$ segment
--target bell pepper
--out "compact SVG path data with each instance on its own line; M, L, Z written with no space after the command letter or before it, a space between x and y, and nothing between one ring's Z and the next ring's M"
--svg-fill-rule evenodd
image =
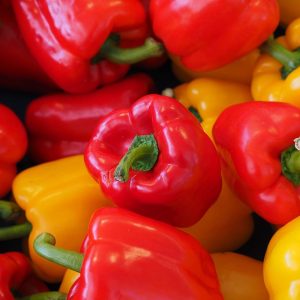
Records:
M212 142L204 132L196 118L177 101L169 97L153 94L142 97L128 109L119 110L101 119L85 151L85 162L90 173L99 183L104 193L118 206L130 209L141 214L181 227L192 225L200 219L206 211L216 201L221 189L221 179L219 159Z
M93 131L97 124L99 119L105 116L114 110L128 107L136 100L150 91L153 85L151 78L145 74L135 74L121 81L104 87L88 94L82 95L57 94L47 95L39 98L31 102L27 108L26 113L26 125L29 131L30 145L30 152L32 160L40 162L49 161L68 156L83 153L86 145L91 136Z
M70 2L47 0L40 1L12 0L13 5L21 32L28 47L37 61L52 80L65 91L73 93L86 93L101 85L115 81L125 75L129 68L129 63L134 63L152 56L159 56L162 52L162 46L152 39L146 40L144 45L133 49L123 49L118 47L119 39L118 33L136 30L139 38L140 32L139 28L144 26L146 16L143 5L138 0L106 1L74 1Z
M172 70L177 79L183 82L187 82L197 78L212 78L232 81L241 83L246 84L250 84L252 79L252 75L254 68L256 62L260 54L258 49L256 49L234 61L219 68L215 69L211 71L202 72L198 71L194 71L186 67L182 64L177 56L170 55L172 62Z
M263 264L262 262L247 256L241 254L230 252L226 252L224 253L212 253L211 257L213 260L218 277L221 290L224 300L241 300L239 299L248 300L269 300L268 293L264 284L263 275ZM68 268L65 274L59 289L60 292L67 294L78 279L81 274Z
M254 226L251 211L247 206L238 199L230 189L223 179L221 192L217 200L199 221L195 225L182 229L199 240L206 249L212 252L223 251L230 251L238 249L241 246L249 239L253 231ZM201 125L208 136L212 139L212 127L219 114L227 107L236 103L249 101L251 98L250 88L246 85L223 80L204 78L195 79L189 83L182 84L173 89L174 97L182 103L186 108L190 108L197 113L201 120ZM222 231L222 235L218 234Z
M58 282L62 279L65 269L61 267L51 263L37 255L33 248L33 241L41 232L48 231L56 235L57 244L71 250L79 250L87 229L89 220L93 212L98 208L104 206L111 205L101 192L97 183L95 183L86 170L82 155L78 155L43 164L38 165L25 170L18 174L13 183L13 195L16 202L26 213L26 217L31 225L28 241L29 254L33 263L33 268L40 278L48 282ZM5 229L7 238L11 237L9 232L9 228L0 228L0 234ZM12 231L17 232L12 226ZM21 226L24 224L19 224L15 226Z
M2 1L0 3L0 24L1 22L0 31L0 88L9 89L36 92L52 91L56 88L55 84L51 82L47 75L43 72L28 50L21 36L13 11L10 1Z
M91 219L86 237L82 247L82 254L54 247L55 239L53 235L45 233L39 235L35 241L35 248L39 255L70 268L82 274L72 287L68 295L68 300L82 299L114 299L118 298L127 299L201 299L212 300L223 299L220 290L214 265L211 258L204 248L193 238L165 223L148 218L120 208L104 208L96 211Z
M298 49L300 46L300 41L299 37L300 31L300 19L297 19L288 26L285 36L280 37L276 40L271 38L261 47L263 54L258 60L253 73L253 78L251 86L253 96L255 100L287 102L300 107L300 89L298 83L300 76L300 54Z
M300 256L300 241L299 236L300 230L300 217L298 217L293 220L282 227L274 234L270 241L265 255L263 268L265 284L271 300L295 300L299 299L300 293L299 286L300 274L299 270Z
M0 254L0 276L1 280L0 287L0 300L14 300L14 294L15 294L21 297L24 296L29 296L35 294L34 297L41 296L48 296L48 298L38 298L41 299L57 299L53 297L56 293L47 292L48 290L47 286L36 278L33 274L30 263L29 259L23 254L19 252L8 252ZM22 298L16 298L21 300L24 299L29 299L26 297Z
M300 152L296 149L294 140L300 136L300 109L287 103L254 101L235 105L225 109L218 118L213 129L213 135L221 157L225 177L230 186L240 198L246 203L260 216L272 224L283 225L296 217L300 214L299 195L299 163L298 159Z
M247 256L241 254L230 252L223 253L215 253L211 255L214 262L221 288L221 290L225 300L270 300L264 283L263 274L263 264L262 262ZM285 297L280 299L286 299Z
M22 123L19 119L14 112L4 105L0 104L0 171L0 197L4 196L10 191L12 182L17 172L16 163L20 161L23 157L27 149L27 135L24 127Z
M291 0L277 0L279 5L280 13L280 21L283 25L287 25L291 23L294 20L300 17L300 6L298 2L299 1Z
M150 11L152 22L153 30L157 37L161 39L168 52L179 57L182 64L189 69L197 71L207 71L219 68L247 54L256 48L272 34L279 22L279 12L278 5L276 0L257 0L241 1L229 0L225 2L223 0L203 1L195 0L191 1L173 0L151 0L150 5Z

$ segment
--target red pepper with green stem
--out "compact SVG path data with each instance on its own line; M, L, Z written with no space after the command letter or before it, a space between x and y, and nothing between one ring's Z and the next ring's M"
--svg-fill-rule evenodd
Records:
M81 273L80 278L76 281L68 295L68 300L105 299L146 299L194 299L217 300L223 299L220 290L214 265L210 256L197 240L167 224L153 220L119 208L104 208L96 211L90 222L88 232L82 247L82 253L73 252L54 247L55 239L52 235L45 233L41 234L35 241L35 248L39 255L45 258Z
M212 142L203 130L199 122L184 106L174 99L167 97L153 94L142 97L129 108L116 111L101 119L85 151L85 162L90 173L100 184L103 192L118 206L130 209L141 214L179 226L186 227L197 222L218 197L221 187L221 174L219 158Z
M37 92L42 92L57 89L55 85L42 70L30 53L25 44L18 27L10 1L2 1L0 3L0 81L0 87L8 89Z
M276 0L245 0L241 1L231 0L213 0L209 1L203 0L191 0L187 1L177 0L150 0L150 11L154 34L162 40L168 52L179 57L184 66L192 70L201 71L208 71L218 68L239 58L253 50L266 40L274 31L279 22L279 8Z
M82 93L90 91L101 85L114 81L125 75L129 68L129 64L134 63L152 56L159 56L162 52L162 46L153 40L146 40L145 45L132 49L118 48L119 39L115 35L140 28L145 22L145 13L143 5L138 0L106 1L83 1L79 0L70 2L55 0L32 1L20 0L12 0L19 25L24 38L33 55L49 76L64 90L73 93ZM137 29L138 37L141 33Z
M23 157L27 149L27 135L24 127L22 123L15 114L12 110L1 104L0 105L0 197L5 196L9 191L11 187L12 182L16 174L17 170L16 165Z
M246 202L255 212L270 223L282 225L300 215L299 187L300 183L300 152L295 148L294 139L300 136L300 109L289 104L277 102L260 102L256 101L234 105L224 110L216 121L213 130L213 135L222 160L225 177L231 187L237 194L241 200Z
M149 92L153 86L153 82L151 78L145 74L135 74L120 81L103 87L88 94L82 95L55 94L44 96L33 101L29 105L26 112L26 125L29 132L30 146L30 153L33 160L38 162L54 160L63 157L83 153L86 145L92 135L92 133L100 119L116 109L127 108L139 98Z

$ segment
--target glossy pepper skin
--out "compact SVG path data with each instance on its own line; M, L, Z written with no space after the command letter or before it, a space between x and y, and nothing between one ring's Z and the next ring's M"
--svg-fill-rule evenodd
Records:
M10 190L12 182L15 176L17 171L16 167L16 163L20 161L23 157L27 149L27 135L24 127L22 123L18 118L14 112L4 105L0 104L0 197L5 196Z
M192 226L187 228L183 228L183 230L197 238L206 249L211 252L226 251L232 251L237 249L243 245L250 237L253 231L254 224L250 209L243 203L238 198L230 189L225 180L223 180L221 192L217 200L197 223ZM223 80L204 78L195 79L189 83L182 84L174 88L174 97L182 103L187 108L192 107L196 108L199 114L202 119L201 124L207 135L212 139L212 128L216 119L223 110L227 107L234 104L248 102L251 98L250 87L246 85Z
M260 261L244 255L232 252L223 252L221 253L212 253L211 258L213 259L221 290L224 300L238 300L242 299L247 300L269 300L268 293L264 284L263 273L263 263ZM65 274L59 289L59 291L67 294L80 275L81 274L70 269L68 269Z
M33 263L33 267L38 276L47 282L59 282L63 276L65 269L46 260L37 255L33 248L33 242L36 236L43 231L47 231L55 234L57 240L57 244L67 249L74 250L79 250L87 229L89 220L93 212L98 208L107 205L111 205L109 201L103 196L99 187L90 176L85 167L82 154L42 164L29 168L18 174L13 183L13 195L18 205L25 211L27 220L32 224L32 229L29 236L28 243L29 253Z
M212 256L218 276L224 300L241 300L239 299L248 300L270 300L264 283L263 274L263 264L262 262L247 256L241 254L230 252L223 253L213 253Z
M276 0L250 0L246 1L224 0L203 1L195 0L190 1L172 0L151 0L150 5L150 11L154 33L162 40L168 52L179 57L184 66L192 70L201 71L208 71L218 68L239 58L253 50L258 46L272 34L279 22L279 12L278 5Z
M28 50L23 40L14 15L10 1L0 1L0 24L1 22L0 31L0 87L7 89L36 92L52 91L56 88L55 86L39 66Z
M283 299L288 300L294 300L299 299L300 292L298 283L300 278L299 274L300 250L299 246L300 242L299 238L300 218L298 217L293 220L282 227L274 234L268 246L264 260L264 264L263 268L266 287L269 293L270 300L279 300Z
M92 90L101 85L115 81L125 75L129 68L127 64L115 64L107 60L103 60L95 64L91 63L92 58L96 55L110 34L138 28L145 22L145 13L142 5L138 0L106 1L60 1L46 0L40 1L12 0L19 25L25 41L32 54L52 80L64 90L73 93L84 93Z
M150 94L141 98L128 109L118 110L100 121L85 151L85 162L90 173L100 184L104 193L117 205L157 219L165 221L179 227L191 225L198 221L218 197L221 187L220 162L212 142L204 132L196 118L178 102L171 98L154 94ZM124 154L135 154L134 150L129 149L130 144L134 143L136 136L150 136L151 134L158 146L157 160L148 171L142 171L138 168L132 169L135 163L143 163L143 158L146 162L151 161L154 150L147 149L134 157L124 156ZM128 178L121 180L122 172L126 172L128 167ZM124 169L120 169L120 160L123 165Z
M8 252L0 254L0 276L1 280L0 289L0 300L13 300L15 299L11 291L13 289L19 292L23 296L31 295L40 292L45 292L49 290L46 285L36 279L32 273L32 271L29 259L22 253L18 252Z
M261 102L256 101L234 105L224 110L216 121L213 130L213 136L220 154L225 177L231 188L235 191L242 201L246 203L259 215L271 223L276 224L285 224L299 215L299 191L297 179L298 175L298 163L297 158L300 153L294 146L294 139L300 136L300 109L289 104L276 102Z
M141 216L130 211L118 208L103 208L95 212L90 222L88 232L82 247L83 259L80 278L76 281L68 295L68 300L101 299L174 299L195 299L218 300L223 299L220 290L214 265L210 256L204 248L195 239L165 223Z
M100 89L84 95L54 94L41 97L31 102L26 111L26 126L29 132L30 144L30 153L33 160L39 162L49 161L68 156L83 153L95 127L100 119L116 109L127 108L139 98L149 92L153 85L152 79L147 75L142 73L133 75L116 83L105 86Z
M205 72L195 71L185 67L180 61L179 57L170 55L172 62L172 70L175 75L180 81L184 82L188 82L194 79L199 78L212 78L231 81L246 84L250 84L252 80L252 74L257 60L260 55L259 51L260 50L256 49L234 61L219 68L209 71Z
M294 56L292 53L283 53L280 51L285 58L288 66L292 61L296 68L288 72L286 76L282 76L282 70L283 66L281 62L267 53L261 55L256 64L253 75L251 86L252 93L255 100L264 101L277 101L290 103L299 107L300 107L300 89L298 83L300 76L300 71L299 54ZM280 44L284 46L283 51L284 49L295 50L300 47L300 41L299 37L300 33L300 19L297 19L289 25L284 36L283 36L276 40Z

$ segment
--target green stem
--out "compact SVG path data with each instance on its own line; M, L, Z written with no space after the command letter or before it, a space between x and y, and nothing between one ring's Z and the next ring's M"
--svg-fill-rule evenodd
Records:
M15 299L17 300L65 300L67 299L67 295L63 293L52 291L54 292L45 292L32 295L24 297L18 298Z
M16 203L9 201L0 200L0 217L2 220L9 221L15 220L20 216L22 211L21 209Z
M113 37L109 37L101 48L100 52L91 60L92 64L96 64L103 59L107 59L115 63L120 64L134 64L149 58L161 56L164 52L164 48L163 48L162 44L156 41L152 38L147 38L143 45L133 48L120 48L116 40L115 36L111 36Z
M281 74L283 79L284 79L293 71L300 66L300 54L299 50L291 51L287 49L272 38L270 38L260 47L261 51L270 55L281 63L283 66L281 70Z
M123 157L115 170L114 176L116 180L123 182L127 181L129 177L129 172L130 168L137 171L150 171L154 166L157 160L159 152L158 148L157 143L153 134L150 135L136 136L135 137L127 152Z
M199 112L195 107L191 106L187 109L198 119L198 120L200 123L204 121L203 120L200 114L199 113Z
M10 240L14 239L21 238L28 236L32 229L32 225L30 223L26 222L24 223L6 227L1 227L0 230L0 241L6 240Z
M83 254L73 251L60 248L54 246L56 242L54 236L49 233L42 233L35 239L34 244L34 248L37 253L44 258L50 261L75 271L80 272L83 260Z
M294 145L282 152L281 157L282 172L285 177L290 180L293 184L297 186L300 185L300 151L297 150Z

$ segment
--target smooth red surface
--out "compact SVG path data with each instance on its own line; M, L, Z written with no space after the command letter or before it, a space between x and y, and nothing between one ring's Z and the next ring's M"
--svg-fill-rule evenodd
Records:
M25 256L24 254L17 252L8 252L5 254L0 254L0 276L1 280L0 289L0 300L15 300L11 292L11 288L18 288L22 283L29 275L31 271L30 264L29 260Z
M85 159L88 169L92 175L101 185L103 192L117 205L156 219L165 221L177 226L189 226L199 220L206 211L214 202L219 194L221 187L220 162L212 142L204 132L198 120L185 108L177 101L171 98L152 94L143 97L133 104L130 109L117 110L100 121L85 151ZM135 135L153 134L157 142L159 150L158 159L153 169L147 172L141 172L130 170L130 178L126 183L114 180L114 171L119 162L128 149Z
M150 91L153 86L152 80L148 75L140 73L133 75L113 84L105 86L88 94L83 95L55 94L41 97L31 102L28 107L26 113L26 125L28 129L30 138L30 153L33 160L38 162L54 160L63 157L83 153L87 143L91 137L94 130L100 119L116 109L127 108L138 99Z
M42 70L32 56L26 46L23 40L14 15L10 2L0 1L0 81L0 87L4 88L8 88L16 90L33 91L37 92L53 90L55 89L55 85L50 80Z
M82 93L90 91L101 85L114 81L125 75L128 70L129 65L120 65L105 61L92 65L90 61L98 52L106 39L113 32L120 32L133 29L142 25L145 21L145 11L139 0L116 1L112 0L107 1L63 0L12 0L14 8L21 31L28 47L36 59L48 75L64 90L74 93Z
M213 134L216 144L222 159L222 163L226 179L235 192L239 195L241 200L245 201L254 211L269 222L275 224L284 224L300 215L299 187L294 186L282 173L280 158L281 153L294 144L294 139L300 136L300 109L285 103L259 102L249 102L228 107L220 116L214 125Z
M0 197L4 196L10 191L11 185L13 179L16 174L16 163L22 159L27 149L27 137L25 129L23 125L16 115L8 108L0 103Z
M279 22L279 12L277 0L191 0L187 1L179 0L150 0L150 10L153 26L154 33L162 40L166 48L171 54L179 56L183 64L190 69L200 71L206 71L218 68L244 55L257 47L267 39L274 31Z
M68 300L102 300L129 299L133 300L168 299L176 300L191 299L219 300L223 299L220 291L219 284L212 259L200 243L188 235L164 223L140 216L129 211L118 208L104 208L95 212L89 225L88 233L83 246L84 260L81 270L81 276L73 286L68 296Z

